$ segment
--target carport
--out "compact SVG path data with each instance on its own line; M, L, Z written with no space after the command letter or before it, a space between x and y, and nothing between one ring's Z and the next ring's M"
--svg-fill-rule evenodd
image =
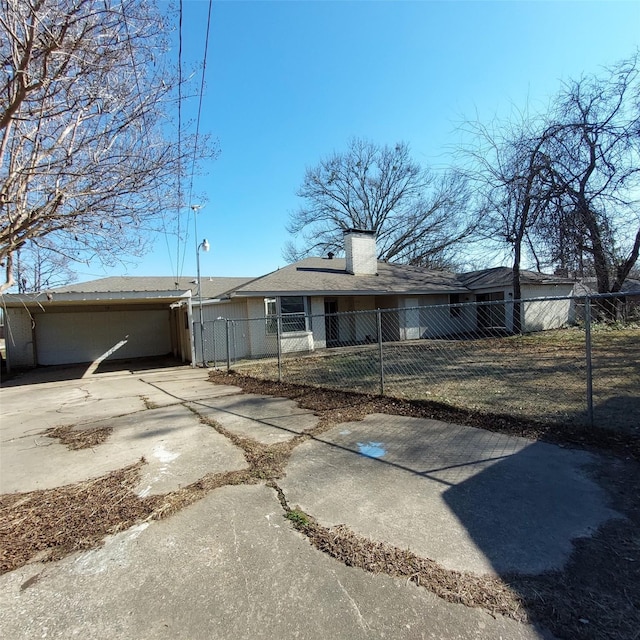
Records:
M6 339L7 365L9 369L47 365L89 363L98 366L104 361L171 355L184 361L192 361L191 318L191 292L190 288L136 290L126 290L126 278L121 278L120 290L116 290L114 279L108 278L108 291L81 291L81 284L44 293L4 295L2 301L6 314Z

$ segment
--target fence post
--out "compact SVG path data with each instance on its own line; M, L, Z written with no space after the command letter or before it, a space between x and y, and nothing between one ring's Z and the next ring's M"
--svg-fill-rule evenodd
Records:
M278 382L281 383L282 381L282 347L281 343L282 333L282 319L280 314L278 314L277 319L277 355L278 377Z
M214 318L212 325L212 332L213 354L213 363L214 369L217 369L217 355L216 332L216 322L219 318Z
M591 329L591 308L590 295L585 295L585 339L586 361L586 393L588 421L590 426L594 427L593 391L592 382L592 352Z
M232 325L233 339L232 343L233 349L233 361L237 363L237 341L236 324L237 324L235 320L232 320Z
M377 326L378 342L380 377L380 395L384 397L385 393L384 368L383 351L382 330L381 313L380 309L377 309Z
M227 319L225 322L226 332L226 342L227 364L227 373L229 373L231 368L230 349L230 331L229 329L231 321Z

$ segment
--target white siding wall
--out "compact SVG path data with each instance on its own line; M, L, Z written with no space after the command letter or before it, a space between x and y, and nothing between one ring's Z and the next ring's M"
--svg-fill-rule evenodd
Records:
M263 298L249 298L247 301L247 316L250 321L250 337L251 355L257 357L267 355L272 355L277 353L276 335L267 335L265 323L265 308Z
M247 319L247 301L243 299L207 305L203 305L203 315L205 327L205 344L207 360L213 362L227 359L226 319L234 321L229 327L231 352L232 358L237 359L245 358L251 354L251 324ZM194 332L196 353L196 360L201 361L199 310L197 304L193 307Z
M563 327L573 321L574 312L571 299L564 300L534 301L523 303L523 332L531 332ZM533 298L572 295L574 285L555 285L553 286L523 286L522 291L523 298Z

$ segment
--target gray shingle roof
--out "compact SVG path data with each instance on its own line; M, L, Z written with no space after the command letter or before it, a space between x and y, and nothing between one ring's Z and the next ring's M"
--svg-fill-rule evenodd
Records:
M194 296L197 292L197 279L193 277L183 277L179 278L171 277L114 276L81 283L72 284L50 290L55 293L88 293L121 292L183 291L191 290ZM248 282L252 278L226 277L202 277L202 296L208 298L215 298L219 297L228 291Z
M329 295L339 293L343 295L369 295L393 293L425 294L436 293L467 292L465 287L454 273L428 270L416 267L378 262L378 275L353 275L347 272L345 259L335 258L307 258L249 282L235 289L231 295L245 297L261 295L285 295L289 294L308 295Z
M494 287L511 286L513 283L512 269L508 267L498 267L469 272L458 275L459 280L467 287L471 289L478 289ZM573 280L526 270L521 270L521 284L573 284Z

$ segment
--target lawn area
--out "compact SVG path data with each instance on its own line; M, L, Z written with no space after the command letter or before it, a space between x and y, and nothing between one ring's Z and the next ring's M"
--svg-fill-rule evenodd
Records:
M587 418L587 364L584 329L575 327L519 336L450 340L416 340L383 344L382 357L385 395L415 400L428 399L462 408L555 422L584 422ZM593 401L595 425L623 430L640 435L640 327L593 326L592 336ZM381 389L381 371L378 344L320 350L311 354L286 356L282 362L282 381L308 385L378 394ZM277 379L277 361L242 361L234 367L238 372L265 379Z

